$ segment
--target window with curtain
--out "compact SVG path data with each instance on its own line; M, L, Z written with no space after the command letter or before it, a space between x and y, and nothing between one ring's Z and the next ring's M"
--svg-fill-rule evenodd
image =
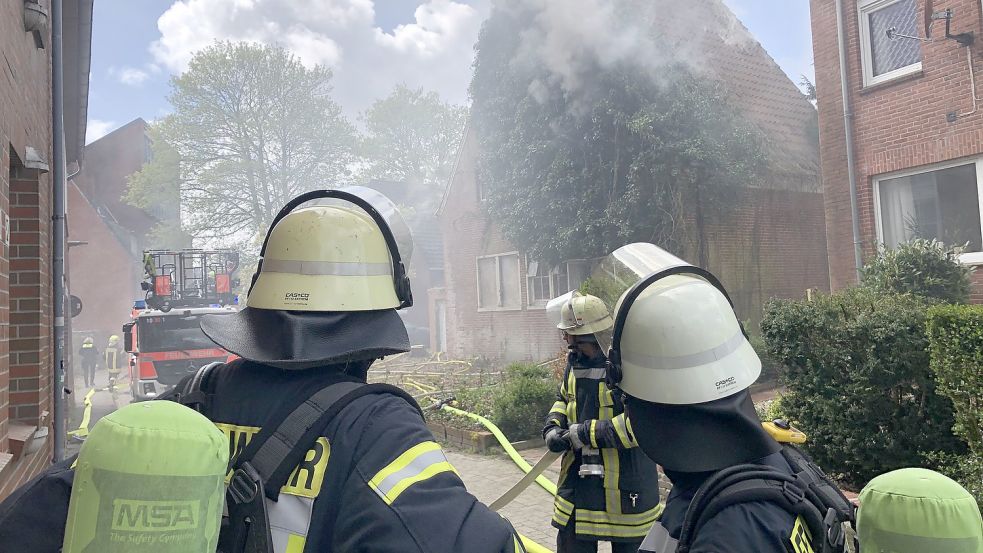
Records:
M901 177L878 180L881 234L885 246L892 247L914 238L937 239L951 245L968 244L967 252L983 252L983 239L981 233L978 180L976 162L964 165Z

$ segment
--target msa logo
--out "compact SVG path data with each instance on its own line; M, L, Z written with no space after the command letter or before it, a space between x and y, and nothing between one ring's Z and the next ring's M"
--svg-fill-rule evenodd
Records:
M716 390L721 391L736 385L736 377L729 377L730 378L715 382Z
M297 293L289 292L285 294L285 301L308 301L311 295L307 293Z
M113 503L113 509L112 530L117 531L144 532L156 532L191 530L196 529L199 512L199 501L153 501L122 499L116 499Z

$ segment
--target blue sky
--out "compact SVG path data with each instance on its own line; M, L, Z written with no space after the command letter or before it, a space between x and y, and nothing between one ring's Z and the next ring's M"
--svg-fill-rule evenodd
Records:
M89 142L138 117L151 120L168 114L169 77L182 70L193 51L219 38L285 42L307 63L326 63L335 69L336 98L352 116L400 82L436 90L450 101L464 102L470 74L471 47L488 8L488 0L262 0L97 0L95 4L88 135ZM802 74L813 76L808 0L724 0L796 83Z

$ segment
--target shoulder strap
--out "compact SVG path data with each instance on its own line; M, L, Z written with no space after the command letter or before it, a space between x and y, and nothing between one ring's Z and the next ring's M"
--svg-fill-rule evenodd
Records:
M193 376L177 394L176 401L201 413L206 415L210 405L211 393L204 385L207 377L217 368L225 364L217 361L199 368Z
M279 497L279 492L293 471L301 462L312 444L328 425L332 419L349 404L361 397L372 394L390 394L403 398L423 416L422 411L412 396L397 387L386 384L369 384L345 381L333 384L319 390L302 403L291 410L281 411L280 416L268 421L233 462L233 468L240 468L247 462L263 481L266 496L275 501Z
M726 508L737 504L756 501L773 503L793 514L802 517L812 533L814 550L818 553L824 550L821 545L825 540L824 510L819 499L798 474L794 476L763 465L745 464L718 471L700 487L690 504L685 515L677 549L678 553L688 553L693 541L699 530L705 523Z

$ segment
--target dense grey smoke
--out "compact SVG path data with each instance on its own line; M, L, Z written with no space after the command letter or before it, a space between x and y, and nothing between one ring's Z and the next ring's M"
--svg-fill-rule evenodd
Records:
M545 101L551 88L559 86L569 100L576 101L594 72L618 66L631 66L659 83L668 65L682 64L697 72L707 70L707 56L713 48L746 47L755 41L729 9L719 0L689 0L683 3L662 0L497 0L496 7L510 12L528 21L530 25L520 35L520 45L513 63L520 68L546 68L548 75L545 81L536 78L529 86L530 94L541 102Z

